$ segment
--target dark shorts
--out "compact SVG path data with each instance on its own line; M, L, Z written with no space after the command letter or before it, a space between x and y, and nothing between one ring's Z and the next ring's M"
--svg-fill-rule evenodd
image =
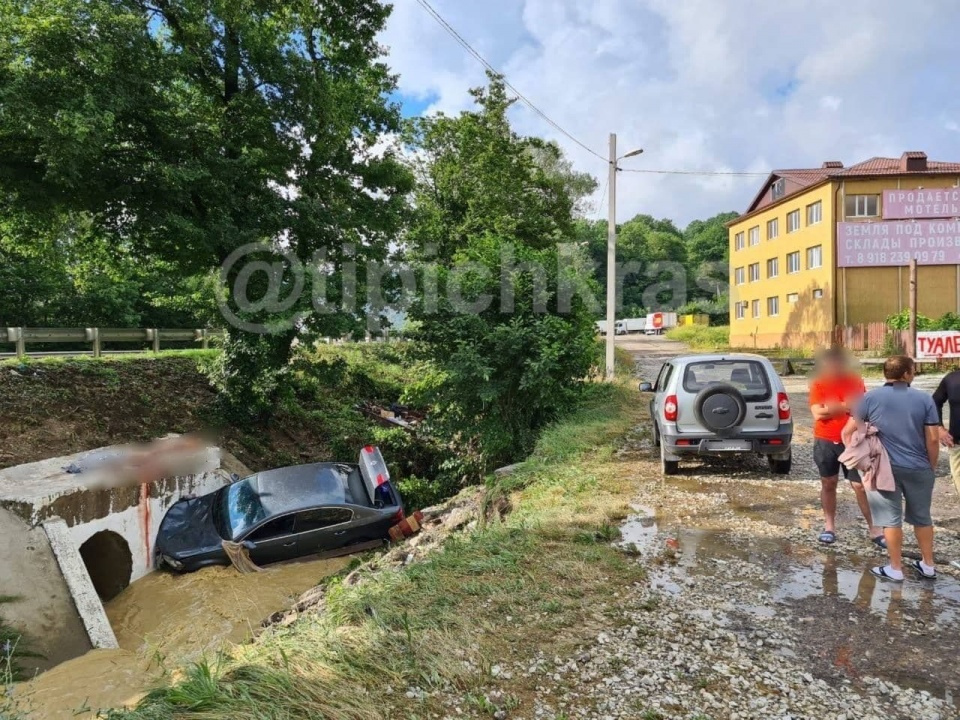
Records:
M933 491L935 483L935 472L931 469L911 469L894 466L892 468L896 486L894 491L870 491L867 495L874 523L880 527L901 527L904 520L913 526L924 527L932 526L931 509ZM907 509L904 514L904 503Z
M818 469L821 478L835 477L841 474L852 483L861 483L860 477L856 470L848 471L839 459L845 448L842 443L837 443L815 437L813 452L814 461Z

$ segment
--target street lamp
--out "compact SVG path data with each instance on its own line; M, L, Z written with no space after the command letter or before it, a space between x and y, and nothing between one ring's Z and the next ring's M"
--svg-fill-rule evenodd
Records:
M616 242L617 238L616 221L616 188L618 161L637 156L643 153L643 149L636 149L620 157L617 156L617 140L616 133L611 133L610 139L608 223L607 262L606 342L606 378L608 382L613 380L615 375L615 328L616 294Z

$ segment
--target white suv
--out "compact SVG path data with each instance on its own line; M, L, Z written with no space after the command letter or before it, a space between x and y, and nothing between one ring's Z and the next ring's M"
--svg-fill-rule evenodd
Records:
M791 448L793 424L789 400L782 382L769 360L759 355L730 354L682 356L672 359L662 365L655 383L641 382L639 391L655 393L650 405L655 445L659 447L663 474L676 474L682 457L755 453L766 456L772 473L785 474L790 472L792 460Z

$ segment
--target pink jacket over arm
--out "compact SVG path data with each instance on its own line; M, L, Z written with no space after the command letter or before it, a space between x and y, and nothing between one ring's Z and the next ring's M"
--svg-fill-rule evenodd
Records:
M856 469L859 473L866 491L895 491L895 483L888 454L880 441L877 428L870 423L859 423L839 459L848 470Z

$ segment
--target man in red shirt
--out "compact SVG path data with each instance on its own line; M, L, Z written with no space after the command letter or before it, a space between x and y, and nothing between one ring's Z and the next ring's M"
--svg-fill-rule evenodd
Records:
M856 471L848 471L838 460L844 449L841 434L856 404L865 393L865 388L862 378L849 370L843 351L838 348L832 348L821 355L817 376L811 381L809 399L812 414L814 418L814 460L821 478L821 500L824 516L824 529L819 537L820 543L831 544L836 541L835 517L836 513L838 479L841 469L853 488L860 509L866 521L872 542L883 549L885 545L882 531L874 526L865 490Z

